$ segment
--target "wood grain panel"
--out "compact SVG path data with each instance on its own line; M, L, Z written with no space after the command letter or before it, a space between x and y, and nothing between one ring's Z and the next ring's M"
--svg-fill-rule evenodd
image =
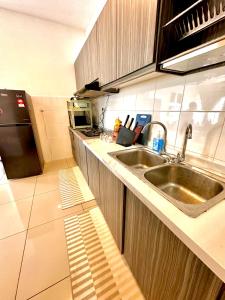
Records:
M156 20L157 0L117 0L117 78L119 78L153 62L154 54L154 48L155 30Z
M98 205L101 206L100 200L99 183L99 163L98 159L94 156L90 150L86 149L87 157L88 178L89 180L88 179L89 186L96 200Z
M85 84L87 83L88 77L85 61L87 65L87 47L86 45L85 47L86 43L81 50L76 60L74 65L75 69L76 87L77 90L81 89L84 85Z
M117 2L114 0L108 0L104 8L97 21L97 41L99 49L99 76L100 86L111 82L117 78L116 53L117 55L116 46L116 8Z
M99 74L98 48L97 41L97 32L96 25L95 25L92 30L86 41L79 54L74 64L75 68L76 86L77 90L81 89L85 84L89 83L97 78Z
M223 282L197 258L158 218L153 215L145 205L128 190L126 198L125 242L124 249L124 255L146 299L153 299L162 300L166 299L175 300L179 299L198 300L211 300L216 299Z
M86 152L86 148L82 141L80 140L78 141L79 145L79 166L87 182L88 182L88 178L87 163Z
M99 163L100 181L100 193L101 205L100 207L107 223L116 242L119 249L122 251L122 238L123 216L123 206L124 186L122 182L114 176L112 172L111 172L101 163Z

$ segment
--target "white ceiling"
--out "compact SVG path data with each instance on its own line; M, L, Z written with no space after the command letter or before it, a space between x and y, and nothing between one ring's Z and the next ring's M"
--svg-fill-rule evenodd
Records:
M41 18L57 22L78 28L82 30L87 30L90 25L93 21L93 19L96 19L100 12L106 1L107 0L0 0L0 8L3 8Z

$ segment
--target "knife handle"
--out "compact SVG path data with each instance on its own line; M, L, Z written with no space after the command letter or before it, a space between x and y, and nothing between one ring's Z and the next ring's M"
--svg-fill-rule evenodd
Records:
M128 129L130 129L132 124L134 120L134 118L131 118L131 121L128 127Z
M126 126L126 125L129 119L130 115L127 115L124 125L125 128Z

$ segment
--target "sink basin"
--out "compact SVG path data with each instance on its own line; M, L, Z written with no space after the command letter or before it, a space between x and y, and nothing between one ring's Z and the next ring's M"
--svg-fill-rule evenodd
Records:
M208 209L216 203L224 199L225 197L225 185L222 183L216 180L185 166L179 165L166 165L158 168L155 168L149 171L144 174L145 179L162 191L165 195L169 197L169 200L175 204L179 208L187 214L193 217L197 216Z
M163 164L167 161L166 160L158 155L151 152L147 149L145 148L141 148L139 149L134 149L124 150L114 156L117 158L117 159L126 165L132 167L136 169L145 169Z

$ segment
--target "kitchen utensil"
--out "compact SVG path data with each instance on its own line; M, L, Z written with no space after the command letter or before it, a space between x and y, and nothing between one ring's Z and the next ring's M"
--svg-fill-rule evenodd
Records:
M128 126L126 127L129 129L130 129L134 120L134 118L131 118L131 120Z
M134 144L137 142L143 128L143 125L137 125L135 129L134 128L135 136L133 141L133 145Z
M135 132L123 126L121 126L116 143L124 146L127 147L132 145L135 135Z
M127 115L124 125L125 128L129 119L130 115Z
M147 123L151 122L151 116L152 118L151 114L137 114L136 117L136 123L137 121L139 126L140 125L145 126Z
M138 124L138 122L136 122L134 127L133 129L134 133L136 128L137 128Z

